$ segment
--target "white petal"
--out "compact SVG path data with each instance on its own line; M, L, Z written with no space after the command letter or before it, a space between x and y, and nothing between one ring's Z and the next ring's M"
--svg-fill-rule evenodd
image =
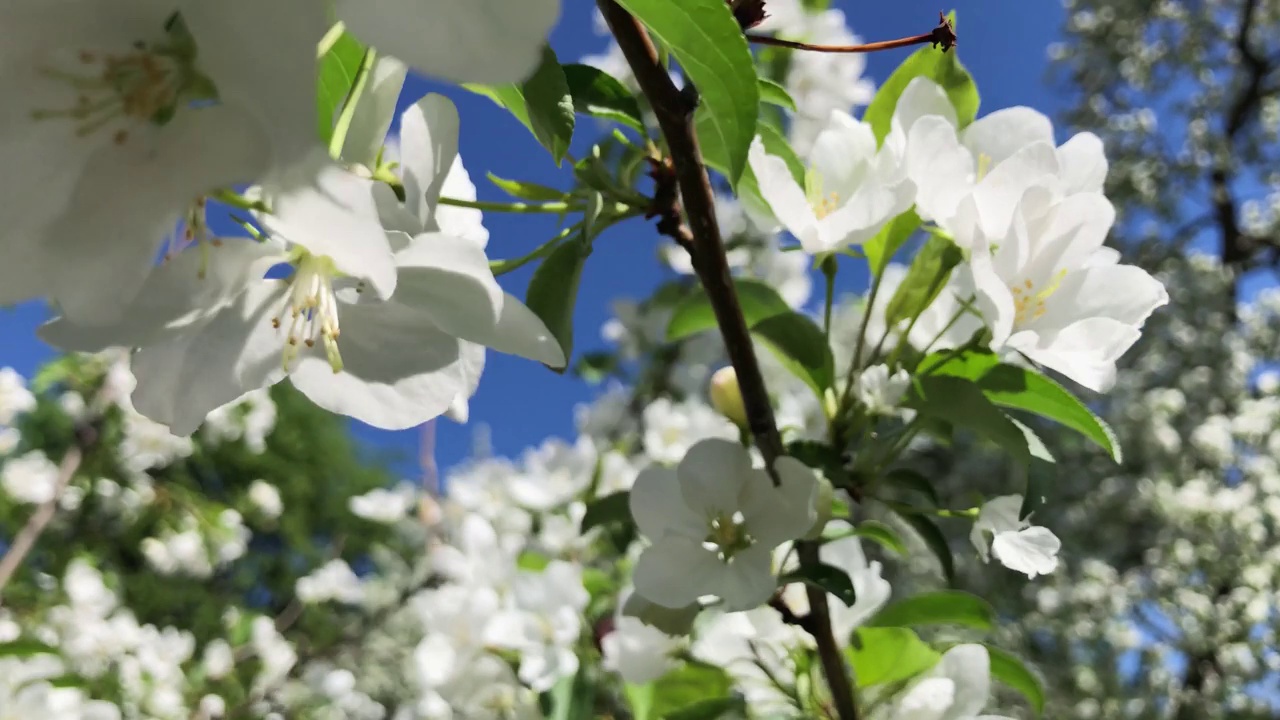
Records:
M380 298L390 298L396 287L396 269L388 238L381 224L373 190L374 182L349 172L331 160L323 150L315 150L286 177L266 189L272 213L259 216L263 226L277 238L299 245L315 256L328 256L343 273L365 280Z
M725 571L725 564L712 552L704 548L699 541L676 535L667 535L642 552L634 568L633 577L637 593L655 604L674 609L684 608L716 588L714 584Z
M152 39L162 36L164 24L175 9L173 0L135 0L106 3L95 0L44 0L32 2L11 1L0 5L0 64L7 65L14 62L28 62L48 49L52 39L62 48L85 49L109 48L117 50L128 47L141 38Z
M700 441L691 447L677 468L680 490L687 507L699 517L710 519L719 516L732 516L740 507L740 495L753 472L750 456L739 443L717 438L709 438Z
M1043 114L1029 107L1016 106L995 111L976 120L963 131L963 142L975 156L987 156L992 166L998 165L1027 146L1036 143L1054 144L1052 122Z
M417 0L383 0L374 8L364 0L336 0L338 16L354 34L383 53L395 56L420 72L444 80L493 84L517 82L528 76L537 65L542 47L559 14L559 0L437 0L427 3Z
M919 76L911 80L898 99L891 122L899 127L904 132L909 133L915 123L921 118L927 116L939 116L954 128L957 123L955 109L944 90L930 78Z
M973 195L982 229L990 237L1002 237L1007 233L1015 213L1029 188L1038 183L1049 183L1058 171L1055 151L1052 143L1036 143L1022 148L990 170L974 188Z
M1075 135L1056 150L1064 192L1070 194L1080 192L1101 192L1108 170L1108 165L1102 141L1093 133L1086 132Z
M1034 526L1015 532L1001 532L996 534L992 543L992 551L995 557L1008 568L1026 574L1030 579L1040 574L1049 574L1057 567L1058 561L1056 556L1061 546L1060 540L1047 528Z
M953 125L943 117L932 115L916 120L908 135L905 159L908 177L917 187L916 205L923 218L944 221L954 214L961 199L968 194L974 180L974 165L972 156L960 142Z
M406 208L417 215L420 223L419 230L428 229L433 211L444 183L457 156L460 122L456 107L447 97L433 93L425 96L402 114L400 136L400 159L406 196Z
M474 336L469 338L497 351L522 357L540 362L553 368L564 368L568 361L558 341L546 327L544 322L518 298L506 293L497 327L492 334Z
M280 248L272 243L260 243L242 239L230 239L206 252L195 248L178 254L151 272L140 291L116 323L108 325L83 325L61 316L38 329L40 337L51 344L68 351L97 352L111 346L134 347L156 342L159 333L198 320L201 315L214 312L253 282L260 281L267 269L280 258Z
M170 124L116 146L113 142L100 147L84 170L66 216L47 228L48 292L54 296L67 317L89 323L114 323L151 272L160 243L173 229L181 211L211 189L253 179L262 169L265 140L254 121L237 108L219 106L179 113Z
M976 294L976 304L985 323L992 333L991 348L996 349L1002 348L1012 333L1016 314L1016 309L1011 291L1006 283L997 273L985 240L980 238L971 253L969 263L965 266L969 276L965 281L971 282Z
M818 490L818 483L814 471L794 458L780 456L774 465L781 484L775 488L769 475L762 470L753 470L746 474L741 495L741 509L749 531L759 544L772 548L786 541L801 537L811 528L816 520L815 504Z
M993 498L985 502L981 507L975 525L992 532L1015 531L1026 527L1028 523L1021 519L1020 512L1025 498L1020 494L1012 494Z
M384 145L390 127L394 119L394 114L408 69L395 58L384 56L378 58L370 74L351 121L342 151L343 161L372 167Z
M935 677L924 677L899 697L892 720L942 720L949 717L948 711L954 702L956 691L955 683L947 678Z
M984 708L990 697L990 666L989 655L985 647L975 644L961 644L953 647L943 654L937 666L930 672L931 676L950 679L955 685L954 699L945 716L949 719L959 720L973 717Z
M395 255L400 277L397 301L430 313L439 327L460 337L481 342L468 336L474 333L489 334L497 327L501 317L505 294L494 277L483 249L464 239L442 234L419 234L408 246Z
M1101 265L1066 274L1056 290L1045 300L1046 312L1032 327L1050 329L1063 328L1077 321L1094 317L1108 318L1139 328L1155 309L1168 303L1168 294L1162 283L1140 267L1129 265Z
M1047 337L1037 336L1034 332L1019 333L1009 338L1008 346L1021 352L1035 362L1057 371L1074 381L1096 392L1105 392L1113 386L1116 378L1115 361L1140 338L1140 331L1132 325L1104 317L1095 317L1078 321Z
M467 423L469 416L469 400L477 391L486 361L486 348L482 345L463 341L459 345L460 351L459 368L466 384L463 389L453 401L445 415L457 423Z
M883 185L874 180L865 185L841 207L820 221L820 235L823 240L821 245L829 250L850 244L859 245L874 237L885 224L911 207L916 195L916 186L909 180L892 185Z
M253 372L244 372L240 367L246 360L270 352L255 337L262 327L270 327L271 312L283 302L284 285L274 281L265 281L246 289L233 304L212 317L161 343L147 347L134 355L131 368L138 381L132 397L136 409L145 416L168 426L175 435L189 435L197 429L209 412L236 399L248 391L274 384L285 375L278 363L254 362ZM280 346L277 341L274 347L278 359Z
M435 206L432 215L432 223L427 225L427 230L435 230L466 239L483 248L487 245L489 233L483 224L483 213L477 209L453 206L439 205L437 201L439 196L472 201L476 199L476 188L463 164L460 155L454 161L437 196L429 196L428 201Z
M721 563L723 570L719 572L711 591L724 600L724 609L729 612L748 610L760 606L766 602L776 589L777 582L772 572L772 548L762 543L758 543L734 555L727 566Z
M685 506L675 470L656 464L649 466L638 475L630 492L629 505L632 516L641 533L651 541L656 541L671 533L678 534L700 541L708 531L708 523Z
M286 169L295 162L304 161L309 151L318 146L316 134L316 47L327 27L324 4L303 0L263 2L259 0L220 0L214 3L185 0L181 4L182 16L199 47L198 67L215 82L221 104L235 106L253 113L261 127L270 132L270 154L263 153L262 158L271 160L272 166Z
M341 309L341 334L339 346L343 362L343 371L335 373L327 361L316 354L304 355L291 375L292 383L320 407L361 421L378 428L396 430L414 427L442 414L469 384L464 376L458 339L426 323L422 313L393 302L345 307Z
M752 171L756 178L761 195L779 222L802 243L807 252L815 253L823 251L817 229L817 218L802 188L792 175L787 163L781 158L767 154L761 140L757 137L750 146L748 160Z
M841 199L850 198L864 180L876 153L876 140L870 126L857 120L842 110L833 110L823 129L816 138L810 155L812 167L819 173L824 193L834 193Z

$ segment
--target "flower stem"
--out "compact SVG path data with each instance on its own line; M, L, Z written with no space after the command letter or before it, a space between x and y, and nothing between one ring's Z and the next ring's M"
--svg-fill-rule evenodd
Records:
M825 278L824 321L824 333L829 341L831 330L831 322L834 299L836 275L838 268L835 254L829 254L821 261L821 268Z
M524 203L507 203L488 201L476 201L444 197L440 197L437 202L442 205L476 209L493 212L515 213L522 214L553 213L563 213L572 209L568 202L552 202L536 204Z

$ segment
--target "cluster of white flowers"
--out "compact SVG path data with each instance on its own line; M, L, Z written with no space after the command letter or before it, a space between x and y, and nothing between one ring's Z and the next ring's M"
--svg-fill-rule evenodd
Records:
M9 258L0 305L45 296L61 315L41 330L43 338L62 349L92 351L118 346L134 349L132 401L140 414L186 437L215 409L287 378L321 406L387 428L411 427L447 411L463 418L482 369L485 345L562 367L564 355L537 317L499 288L488 266L476 213L435 210L442 192L470 189L457 158L458 116L447 99L429 95L403 115L396 163L383 155L383 143L408 68L452 82L514 83L532 72L559 11L559 0L424 3L376 13L350 2L335 3L336 27L329 9L308 0L285 3L265 13L253 3L208 7L196 1L50 4L23 0L0 10L0 23L13 31L0 65L12 107L0 157L11 164L52 168L38 178L6 186L0 247ZM344 32L378 50L377 81L350 104L362 112L345 119L333 148L322 148L316 137L316 59ZM257 404L238 415L215 414L206 431L258 446L273 421ZM212 237L209 222L218 199L252 212L241 223L257 237ZM144 446L135 455L142 460L175 449ZM391 182L405 189L404 203L394 198ZM245 197L228 188L253 185ZM166 262L152 264L163 245ZM470 40L459 48L455 32Z

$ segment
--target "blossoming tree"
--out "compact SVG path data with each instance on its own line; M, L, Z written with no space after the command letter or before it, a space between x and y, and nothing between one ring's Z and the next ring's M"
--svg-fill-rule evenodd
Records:
M1041 653L1035 620L1087 601L1084 585L1066 602L1021 606L1016 597L1096 569L1059 556L1058 519L1091 507L1044 481L1054 465L1090 486L1123 476L1159 424L1113 430L1094 412L1113 397L1175 416L1137 391L1146 354L1130 376L1117 367L1175 287L1105 244L1116 219L1103 143L1090 131L1059 141L1048 118L1026 107L980 110L977 82L959 61L954 16L917 36L863 45L823 1L598 0L599 27L616 41L604 55L566 64L545 43L561 7L555 0L221 3L15 1L0 10L0 78L11 83L0 129L0 157L44 173L0 199L7 264L0 301L46 298L56 311L39 335L70 354L31 381L0 374L4 551L0 573L0 712L22 717L647 718L805 717L952 720L1033 715L1065 687L1039 659L1080 659L1101 642L1084 631L1056 656ZM490 348L603 383L601 398L581 411L576 442L549 441L515 460L480 457L453 472L442 496L356 468L333 423L336 414L390 430L467 417ZM409 71L459 83L512 114L574 179L569 190L495 178L512 202L480 202L457 149L465 120L442 94L411 99L393 143L387 137ZM615 225L648 219L677 280L618 310L606 331L617 352L574 356L574 305L586 258ZM564 230L522 258L489 259L482 211L560 215ZM1142 540L1144 551L1200 521L1185 487L1154 496L1187 512ZM1196 432L1222 469L1246 465L1229 427ZM906 59L876 90L861 78L862 53L898 50ZM508 293L495 278L526 263L537 266L523 299ZM837 280L857 271L871 276L864 298L837 301ZM600 134L584 158L569 153L571 139ZM1132 627L1138 602L1106 616ZM211 213L240 229L214 236ZM1246 561L1267 539L1250 533ZM1189 265L1197 287L1213 271ZM1258 423L1237 430L1257 442Z

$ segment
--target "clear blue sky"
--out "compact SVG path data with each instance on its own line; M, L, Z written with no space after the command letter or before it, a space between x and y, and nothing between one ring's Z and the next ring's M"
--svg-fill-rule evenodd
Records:
M988 0L952 0L959 17L960 57L976 78L982 94L982 112L1013 105L1029 105L1052 115L1062 107L1062 97L1046 85L1046 46L1058 38L1064 12L1056 1L992 3ZM573 437L573 406L591 399L594 389L568 376L557 375L531 362L490 353L483 380L471 406L472 426L460 426L443 419L438 424L437 457L442 470L468 456L476 423L489 424L496 453L510 455L551 435ZM556 169L527 131L489 101L458 89L411 80L401 101L407 103L427 91L445 92L454 99L462 116L461 153L483 200L505 198L483 178L486 173L568 188L569 171ZM586 269L578 304L575 354L604 346L598 330L608 318L611 300L620 297L642 298L664 279L655 255L658 239L649 223L634 220L613 230L598 241ZM909 0L893 3L871 3L836 0L833 5L845 11L855 32L867 40L890 39L929 31L943 6ZM0 366L11 366L28 375L54 352L33 336L47 312L41 304L31 303L0 311ZM593 34L590 3L580 0L562 0L564 15L551 40L563 63L604 48L606 40ZM489 252L492 258L517 257L552 236L551 224L530 221L528 217L487 215L486 223L491 233ZM358 427L359 437L401 459L396 466L412 474L419 432L389 433ZM868 60L868 74L877 81L883 79L910 51L874 54ZM523 270L500 279L507 290L522 296L532 270ZM593 122L581 122L576 143L588 147L597 131Z

